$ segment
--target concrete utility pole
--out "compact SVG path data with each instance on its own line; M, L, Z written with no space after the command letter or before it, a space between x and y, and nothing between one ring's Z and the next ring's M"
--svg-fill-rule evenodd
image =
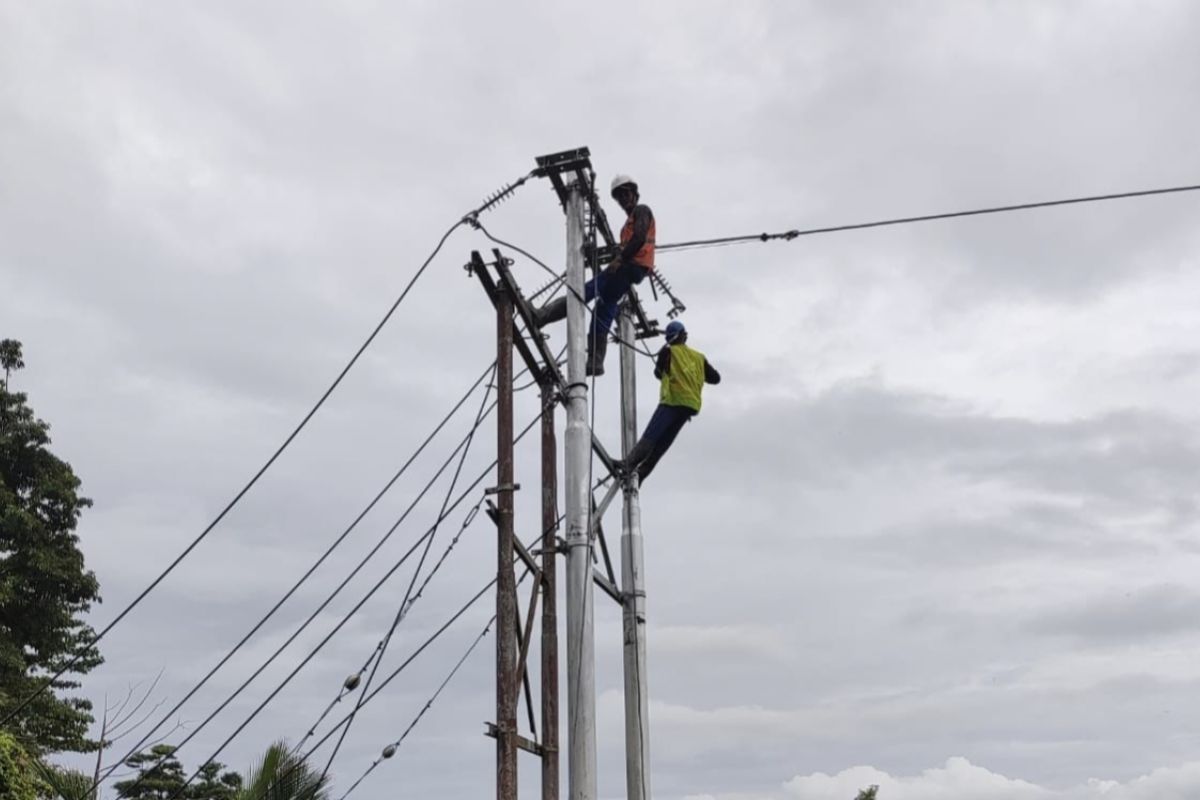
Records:
M559 800L559 706L556 553L558 518L557 491L557 445L555 429L555 416L557 408L557 394L555 382L547 375L543 375L541 385L542 418L541 422L542 446L542 590L543 602L541 644L542 736L542 800Z
M568 779L570 800L595 800L597 791L597 757L595 715L594 615L589 516L591 491L588 484L591 435L588 419L588 387L584 370L587 312L584 304L583 197L578 182L567 185L567 292L568 377L566 386L565 471L566 540L567 548L567 612L566 641L568 672Z
M621 546L625 721L627 800L646 800L650 799L648 688L646 654L646 630L643 540L641 529L638 479L635 473L625 482ZM635 351L625 343L634 343L635 331L629 304L623 304L619 318L622 419L622 453L627 457L638 440Z

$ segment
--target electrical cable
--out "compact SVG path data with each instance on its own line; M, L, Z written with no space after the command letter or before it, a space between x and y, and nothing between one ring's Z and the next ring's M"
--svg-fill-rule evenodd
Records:
M212 762L228 745L291 681L317 654L328 642L403 563L399 561L374 586L305 657L279 685L251 713L209 758L205 760L187 782L185 787L199 774L200 770ZM494 459L487 467L458 497L447 509L447 515L457 508L469 493L473 491L487 476L498 462ZM541 419L540 411L533 419L514 439L514 443L519 442ZM435 528L431 527L406 553L402 558L406 560ZM386 681L364 700L364 704L380 690L388 681ZM318 745L328 739L331 734L327 734ZM345 723L345 719L334 730L339 729ZM442 522L443 517L434 524Z
M275 604L222 658L218 663L179 700L141 740L115 763L120 764L142 749L158 730L184 706L277 612L339 546L386 494L458 411L494 369L495 361L483 372L376 495L325 551ZM99 784L92 786L93 792Z
M77 665L89 648L97 644L156 588L211 532L241 500L285 451L332 394L393 315L451 235L465 220L460 220L452 225L443 235L434 249L411 278L386 313L329 386L284 441L259 469L190 544L102 629L63 666L43 682L40 687L0 718L0 727L8 722L48 689L65 674Z
M724 237L660 245L656 246L656 252L666 252L760 241L781 240L790 241L798 237L957 218L1010 212L1067 205L1109 201L1196 191L1200 190L1200 185L1185 185L1172 187L1069 198L923 215L893 218L874 221L796 230L772 234L766 233Z
M555 271L544 262L531 254L526 250L494 236L481 223L477 223L473 226L494 243L516 251L535 263L554 277L555 281L545 287L539 291L544 291L550 286L554 286L558 284L565 286L565 274L561 275ZM636 352L652 360L656 356L648 350L639 347L636 343L627 342L617 334L612 333L613 338L621 345L632 349ZM589 309L593 308L590 302L576 291L567 287L569 291ZM594 248L591 257L594 262L595 255Z
M421 555L390 628L378 647L378 652L349 721L343 730L321 774L323 779L326 775L351 729L362 699L366 694L372 683L396 629L404 618L410 607L410 599L415 602L412 593L437 533L438 526L434 525L433 533L426 541ZM439 511L439 519L443 515L456 487L476 433L482 422L491 388L490 382L479 407L474 424L471 429ZM494 363L491 374L494 382L498 363ZM437 568L444 562L447 551L429 577L436 572ZM451 546L457 542L457 536Z
M386 746L381 753L341 797L340 800L344 800L386 759L390 759L403 742L423 717L474 651L487 635L496 619L494 614L481 632L471 643L463 655L403 732L398 739Z
M176 752L188 743L255 680L301 634L340 593L378 552L416 507L467 443L472 431L458 444L417 496L384 535L350 572L335 589L283 643L228 697L179 743L173 747ZM401 564L397 563L369 592L308 657L311 658L387 580ZM419 547L443 519L443 515L435 521L434 527L421 536L404 557L402 563ZM446 516L463 501L466 495L465 491L446 512ZM470 488L474 487L486 477L487 470L476 479ZM117 766L113 766L102 778L102 783ZM488 409L488 414L495 406L494 401ZM165 756L159 760L159 764L166 760Z

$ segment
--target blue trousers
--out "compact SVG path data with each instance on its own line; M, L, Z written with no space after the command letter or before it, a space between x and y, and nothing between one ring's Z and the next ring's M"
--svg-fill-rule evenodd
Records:
M622 262L615 270L602 272L585 284L585 297L588 302L596 298L590 335L594 338L607 336L617 315L620 301L632 286L644 280L648 271L646 268L630 262Z
M697 413L688 407L659 404L651 418L643 434L627 458L630 467L636 466L640 483L646 479L661 458L670 447L683 426Z

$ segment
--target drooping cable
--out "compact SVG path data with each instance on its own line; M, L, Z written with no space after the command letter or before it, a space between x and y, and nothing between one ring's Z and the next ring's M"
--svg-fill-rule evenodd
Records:
M343 729L321 773L322 779L326 776L352 727L363 698L369 690L390 643L396 629L407 614L411 606L420 594L413 598L413 591L439 528L435 525L432 535L427 538L420 558L414 570L402 600L390 627L380 643L370 672L362 687L359 698L347 724ZM469 453L475 434L482 422L491 388L490 382L479 407L474 424L470 432L449 485L445 493L439 513L439 518L443 515L456 487ZM445 560L448 550L428 577L433 575ZM498 362L492 368L492 381L496 378ZM422 593L428 583L427 579L420 589ZM456 536L450 548L459 540Z
M403 732L396 740L385 747L382 752L339 799L344 800L385 760L392 757L403 742L428 711L476 648L486 637L496 619L494 614L481 632L471 643L465 652Z
M535 263L554 277L554 281L539 291L545 291L552 286L566 286L565 275L555 271L544 262L524 249L511 243L494 236L480 223L476 223L475 227L487 238L494 243L519 253ZM613 339L623 346L627 347L652 360L656 357L646 349L638 346L636 342L627 342L617 334L612 333ZM567 287L567 290L577 297L587 308L592 309L592 303L577 292ZM594 250L590 257L595 260Z
M402 564L401 560L395 564L371 589L305 657L251 713L220 746L217 750L204 761L189 779L188 784L230 744L323 648L396 571ZM462 502L487 476L497 463L494 459L465 490L448 506L446 514L453 512ZM514 443L519 442L541 419L540 411L514 439ZM434 532L431 526L406 553L401 559L406 559ZM366 697L364 704L396 675L398 671ZM321 739L317 746L329 739L331 732ZM333 730L339 730L345 722L344 718ZM440 523L445 515L434 523Z
M206 527L137 595L100 631L70 659L51 676L45 679L40 687L11 709L0 720L0 727L8 722L46 691L65 674L76 666L88 648L97 644L175 570L178 565L191 553L232 510L285 451L340 384L362 355L382 330L454 231L465 222L459 219L444 233L436 246L408 282L382 318L324 392L283 442Z
M188 743L270 666L329 605L378 552L407 518L466 445L470 433L459 443L397 520L324 601L289 636L280 646L213 711L180 742L174 746L175 753ZM309 656L314 656L324 645L391 576L402 564L431 534L434 528L431 528L413 544L405 555L359 602ZM447 515L463 501L469 488L445 511ZM476 479L470 488L474 487L486 477L486 471ZM119 762L102 777L101 782L107 779ZM443 514L434 523L435 528L444 518ZM488 409L488 414L495 406L494 401ZM157 764L162 763L168 756L164 755ZM479 421L472 430L479 428Z
M324 562L345 540L366 516L376 506L459 410L494 369L494 361L481 374L416 449L355 518L313 564L220 660L166 713L161 718L116 764L124 763L129 757L141 750L160 728L180 710L275 614L307 581ZM106 779L111 773L111 769L103 775Z

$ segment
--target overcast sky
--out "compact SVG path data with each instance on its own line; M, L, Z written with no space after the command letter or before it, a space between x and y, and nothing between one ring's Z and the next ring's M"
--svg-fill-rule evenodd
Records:
M666 242L1196 182L1200 175L1200 7L1188 2L503 3L34 3L0 0L0 335L22 340L28 368L15 377L96 503L80 524L81 545L105 595L93 624L104 626L222 507L315 401L449 225L542 154L587 144L602 183L619 171L636 176ZM1200 797L1200 524L1194 491L1200 460L1197 195L1177 195L663 255L658 264L686 304L692 341L725 375L642 494L648 580L654 797L842 800L875 782L884 800L1018 798L1136 800ZM493 357L494 314L462 266L484 238L458 230L409 300L308 429L247 499L101 647L108 661L83 684L97 704L163 672L156 697L174 703L294 581L367 502ZM481 797L492 791L494 744L481 733L494 712L489 637L399 750L352 797ZM478 395L294 600L179 715L192 729L294 630L389 527L467 429ZM404 568L220 757L241 769L274 738L298 739L385 632L412 573ZM481 604L365 708L332 769L343 791L406 726L491 613ZM310 630L180 754L189 768L208 756L431 522L445 490L443 480ZM467 532L387 650L390 671L489 576L495 537L482 517ZM601 796L624 796L619 613L598 599L597 630ZM483 220L491 230L557 265L565 252L563 217L546 182L531 182ZM537 531L536 442L519 449L519 532ZM615 450L617 385L613 369L597 390L597 431ZM490 422L473 445L463 474L473 481L495 452ZM649 364L641 362L640 414L647 419L656 398ZM471 493L433 545L439 554L480 494ZM523 796L537 796L537 762L522 757ZM518 395L518 425L537 412L533 391ZM519 260L518 277L532 290L545 274Z

